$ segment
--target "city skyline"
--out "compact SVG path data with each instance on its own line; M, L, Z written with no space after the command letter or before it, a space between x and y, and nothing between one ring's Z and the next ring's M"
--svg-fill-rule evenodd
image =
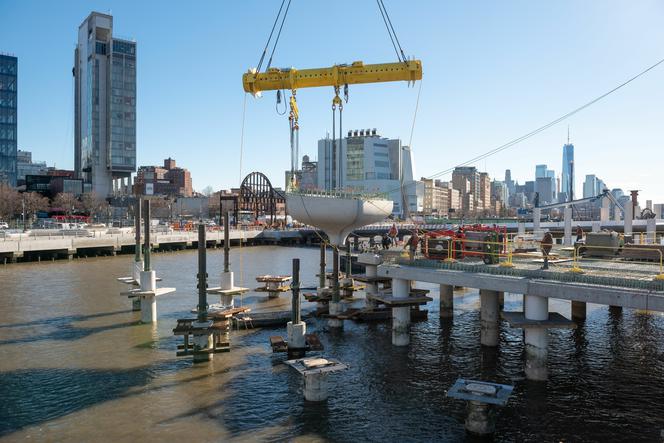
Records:
M487 4L483 15L463 6L430 4L431 15L396 3L389 8L407 53L423 59L424 81L412 144L416 176L428 176L458 164L542 124L615 86L650 64L660 55L654 42L664 37L655 17L664 9L658 2L644 2L627 9L616 1L603 6L565 2L552 6L533 6L526 12L513 3L499 7ZM206 3L196 12L176 5L155 11L146 4L137 5L113 1L116 34L133 37L140 43L142 59L138 61L137 166L154 164L171 155L191 170L196 190L211 184L215 189L235 187L240 183L239 152L243 95L240 84L240 75L255 64L266 36L258 32L238 45L215 37L224 28L240 34L237 24L250 17L258 29L268 28L279 5L243 9ZM0 11L9 24L0 29L1 50L19 57L20 73L18 148L34 152L34 157L73 170L73 97L71 53L79 24L93 10L108 12L108 2L73 2L58 6L36 2L3 2ZM613 187L640 189L644 199L664 200L656 172L643 167L645 157L652 166L664 161L664 136L656 123L662 120L663 110L656 105L664 96L656 86L664 77L658 68L643 78L566 122L571 126L571 141L575 146L575 188L580 189L582 176L595 173ZM370 62L394 60L387 36L379 20L368 22L360 17L373 17L370 5L360 4L350 20L367 26L360 40L357 35L342 35L334 42L322 37L303 43L298 36L327 23L308 23L307 17L320 15L321 5L296 5L291 13L275 57L275 66L315 67L361 59ZM383 135L408 142L418 89L378 85L352 87L344 112L344 127L390 127ZM260 169L276 180L289 165L288 138L284 119L274 113L274 93L257 100L247 97L242 175ZM534 164L546 163L559 174L561 148L567 138L567 124L561 124L475 166L497 178L508 168L517 181L529 179ZM301 109L300 151L315 154L315 142L330 131L329 114L330 91L307 91L297 96ZM509 15L509 20L527 20L517 33L502 22ZM631 35L618 37L617 29L633 28L639 24ZM153 24L138 18L148 12L156 14ZM41 51L47 28L50 51ZM174 37L168 34L169 26L184 30ZM549 54L536 53L537 44L547 47ZM404 103L397 113L389 111L396 102ZM295 44L303 55L291 56ZM493 50L485 51L490 34ZM627 150L631 155L612 162ZM477 25L464 31L462 23ZM186 65L171 64L180 57ZM525 34L534 42L522 42ZM589 20L599 14L603 20ZM561 33L546 34L554 28ZM220 54L211 59L206 53ZM587 60L589 50L595 58Z

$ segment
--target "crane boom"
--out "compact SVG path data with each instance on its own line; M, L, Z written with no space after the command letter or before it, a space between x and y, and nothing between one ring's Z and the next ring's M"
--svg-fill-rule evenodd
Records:
M354 62L350 65L335 65L331 67L299 70L292 68L287 69L271 68L262 73L251 70L242 76L244 91L255 95L263 91L287 89L294 90L303 88L329 86L338 87L345 85L356 84L401 81L415 82L422 79L422 65L420 60L412 60L405 62L365 65L360 61Z

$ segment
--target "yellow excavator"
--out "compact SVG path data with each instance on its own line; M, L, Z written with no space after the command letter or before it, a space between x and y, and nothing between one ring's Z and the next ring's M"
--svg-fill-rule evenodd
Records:
M257 68L251 69L243 75L242 80L244 91L258 97L264 91L277 91L277 103L281 102L281 90L291 90L291 96L289 101L290 113L289 112L291 151L291 188L297 187L295 172L298 158L299 132L299 112L296 99L297 89L330 86L334 88L335 95L332 101L333 119L333 151L336 152L336 109L339 108L339 144L342 139L342 117L343 103L339 95L342 85L344 89L344 99L348 102L348 85L359 84L405 81L410 85L422 79L422 64L420 60L408 60L405 56L382 0L376 0L399 61L394 63L374 64L365 64L361 61L324 68L304 69L300 70L293 68L282 69L270 67L275 49L292 0L288 1L266 70L260 73L261 67L269 45L286 0L283 0Z

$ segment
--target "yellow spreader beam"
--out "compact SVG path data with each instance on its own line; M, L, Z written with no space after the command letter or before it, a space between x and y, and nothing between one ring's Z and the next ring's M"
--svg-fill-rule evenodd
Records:
M327 68L308 69L298 70L294 68L287 69L271 68L265 73L257 73L253 70L243 75L243 83L244 91L255 95L263 91L286 89L287 90L296 90L302 88L330 86L339 86L355 84L403 81L414 82L422 79L422 65L420 60L410 60L406 62L364 65L361 61L354 62L350 65L337 65Z

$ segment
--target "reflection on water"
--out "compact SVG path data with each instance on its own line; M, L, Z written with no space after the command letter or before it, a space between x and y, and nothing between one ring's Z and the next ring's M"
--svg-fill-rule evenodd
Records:
M159 322L155 327L138 323L139 314L129 311L130 302L118 293L125 288L114 277L130 274L131 256L39 264L30 263L0 267L1 294L0 301L0 437L9 440L35 439L60 441L197 439L202 441L306 439L336 441L463 441L464 403L444 397L457 377L477 378L516 385L512 400L498 413L498 441L614 441L657 440L664 425L664 319L659 315L629 310L609 312L605 307L589 306L587 320L575 330L551 330L549 357L550 379L547 383L531 383L524 379L522 331L501 324L500 346L493 350L479 346L479 301L476 291L462 289L455 294L455 318L440 324L436 300L429 305L430 319L413 324L410 347L392 347L389 323L345 324L343 332L328 331L323 320L308 320L308 330L319 333L327 354L349 364L350 370L330 376L330 401L319 405L303 403L300 376L280 363L284 356L270 353L268 336L286 332L278 328L233 332L231 354L218 354L212 363L194 366L188 358L175 358L176 341L171 332L177 318L187 317L196 303L196 252L185 252L155 255L153 261L164 286L175 286L178 292L158 300ZM265 273L290 273L292 257L302 258L303 286L316 285L318 249L267 247L233 249L232 264L238 284L255 288L254 276ZM268 302L262 294L249 293L240 301L257 309L290 309L289 293ZM223 253L209 250L208 262L211 284L218 283ZM521 295L507 295L506 310L520 310ZM569 316L569 303L552 300L550 308ZM436 286L423 285L436 297Z

